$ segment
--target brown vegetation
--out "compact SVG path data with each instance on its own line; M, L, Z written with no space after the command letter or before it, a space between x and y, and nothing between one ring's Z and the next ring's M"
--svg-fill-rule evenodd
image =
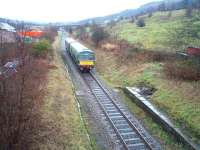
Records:
M200 65L195 63L195 62L190 61L186 60L188 61L177 61L169 62L164 65L164 71L167 76L171 78L174 78L184 80L193 80L195 81L200 80L200 69L199 67Z
M31 45L28 45L23 42L19 43L16 43L12 45L3 45L4 51L1 51L0 55L2 59L0 63L1 68L6 62L17 59L19 63L14 74L8 76L4 76L0 80L0 97L1 101L0 112L0 149L11 150L9 149L24 150L31 149L33 145L44 138L39 134L39 130L44 130L45 126L45 122L42 122L41 109L43 102L43 98L45 94L44 88L46 84L46 78L49 67L49 61L45 59L33 57L29 52Z
M175 56L176 57L174 53L163 52L159 51L149 51L151 50L146 51L146 50L141 48L141 45L137 44L130 44L128 41L124 40L118 40L108 39L108 40L101 42L100 47L101 50L113 52L115 56L119 58L119 62L122 63L122 62L125 63L129 62L131 59L138 62L161 62L174 60ZM84 41L90 44L91 42L91 40L90 39L84 40Z
M33 59L29 56L25 55L27 59L23 59L20 65L17 69L18 72L11 76L0 81L1 87L2 87L0 95L1 99L0 116L0 128L1 132L0 137L0 144L2 149L26 149L36 140L35 138L38 132L38 128L42 125L41 122L40 109L44 92L43 88L45 85L46 74L48 70L48 64L46 60L37 59Z

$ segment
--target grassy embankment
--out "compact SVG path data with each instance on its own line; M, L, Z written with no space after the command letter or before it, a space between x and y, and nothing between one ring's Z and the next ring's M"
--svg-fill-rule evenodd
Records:
M134 59L134 55L126 61L122 61L119 56L124 53L116 54L115 52L105 48L110 43L105 43L104 49L100 48L94 48L97 58L96 68L99 73L108 83L114 87L136 86L139 84L143 84L154 87L158 90L152 95L151 102L157 106L164 112L168 114L171 118L177 122L177 125L187 129L192 135L192 139L197 142L199 142L200 134L200 92L199 94L200 86L200 81L187 81L171 79L166 77L163 71L163 66L165 62L143 61L139 61L138 59ZM184 17L184 10L177 11L173 11L171 17L168 17L168 12L157 12L150 18L143 16L145 19L146 25L143 29L125 21L117 23L114 27L106 29L113 35L126 40L133 44L137 44L142 45L142 49L149 50L162 51L175 52L174 45L171 45L169 41L171 32L173 28L180 28L182 19L188 19ZM182 149L182 147L176 144L172 138L162 130L139 108L129 99L125 96L125 102L130 109L143 120L144 124L150 129L154 136L158 138L163 144L165 149ZM196 45L195 39L194 41L193 45Z
M171 15L170 17L169 12L158 12L154 13L152 17L148 17L148 15L143 16L141 17L145 19L146 26L141 28L136 25L136 23L132 23L125 21L119 23L111 29L109 27L109 32L113 35L117 35L118 38L124 39L128 41L133 44L137 44L141 45L141 47L147 50L162 51L174 52L178 50L183 51L186 45L183 45L179 47L174 43L170 42L170 40L173 40L172 34L173 34L175 29L179 29L183 24L182 25L183 22L188 20L188 19L185 15L185 10L178 10L176 11L172 11ZM199 46L200 41L193 38L193 39L190 40L190 45L188 46ZM198 13L199 12L194 11L194 15ZM186 36L184 40L189 41ZM198 23L200 22L196 22L194 23Z
M64 66L59 55L57 50L60 49L60 41L58 37L57 38L53 45L54 49L54 59L52 63L52 68L49 72L48 76L47 93L45 99L45 103L43 109L43 118L45 122L48 122L48 126L49 130L41 131L41 135L47 136L45 141L41 141L40 145L40 149L64 149L69 150L78 149L82 150L87 149L91 149L89 140L88 139L86 130L83 122L80 117L80 113L79 113L74 95L71 82L69 76L64 69Z

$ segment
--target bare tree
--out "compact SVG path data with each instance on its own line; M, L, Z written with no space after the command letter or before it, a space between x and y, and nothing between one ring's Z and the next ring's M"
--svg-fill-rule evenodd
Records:
M1 102L0 109L0 149L11 150L13 149L20 150L30 149L35 140L37 140L33 138L37 137L39 128L42 125L41 120L40 108L41 106L43 93L40 87L45 81L43 77L48 68L38 62L40 61L32 59L28 51L27 46L24 42L25 34L21 34L24 35L20 39L17 44L16 52L14 56L18 58L19 64L17 69L17 73L13 74L12 76L6 77L0 80L0 85L3 85L3 89L0 95ZM25 26L26 25L22 24L21 33L25 32ZM5 51L5 53L10 53L10 51Z
M101 41L107 38L109 35L102 27L97 26L93 28L92 39L93 43L94 41L95 46L98 46L100 42Z

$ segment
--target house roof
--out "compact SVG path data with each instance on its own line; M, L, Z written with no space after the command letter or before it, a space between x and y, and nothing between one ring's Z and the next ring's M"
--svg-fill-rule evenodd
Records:
M0 22L0 29L2 30L6 30L12 32L16 32L14 27L6 23Z

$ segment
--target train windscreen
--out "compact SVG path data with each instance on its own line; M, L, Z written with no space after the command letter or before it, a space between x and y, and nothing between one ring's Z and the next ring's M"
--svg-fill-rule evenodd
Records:
M95 60L95 57L93 53L87 53L89 52L85 53L81 53L81 55L79 55L79 60Z

